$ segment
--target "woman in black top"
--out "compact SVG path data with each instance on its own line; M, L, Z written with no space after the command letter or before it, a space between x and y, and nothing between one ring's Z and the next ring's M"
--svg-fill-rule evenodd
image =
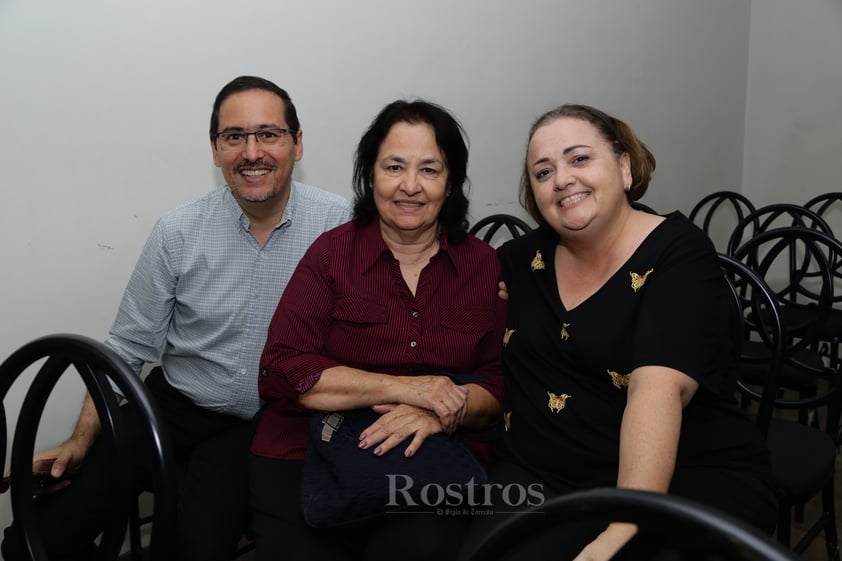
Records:
M499 249L509 294L507 327L503 355L507 387L500 461L490 478L500 484L541 485L545 497L605 485L681 495L734 514L771 533L775 526L776 503L767 482L770 468L765 442L751 420L736 408L733 396L723 396L733 337L726 287L711 240L677 211L664 217L632 209L631 203L645 194L655 164L654 157L625 123L589 106L564 105L540 117L531 129L521 187L521 202L540 227ZM577 561L608 559L636 533L634 525L614 523L576 533L552 532L528 550L528 558L556 557L566 549ZM478 517L474 536L491 531L501 515ZM506 509L505 498L498 497L495 512Z

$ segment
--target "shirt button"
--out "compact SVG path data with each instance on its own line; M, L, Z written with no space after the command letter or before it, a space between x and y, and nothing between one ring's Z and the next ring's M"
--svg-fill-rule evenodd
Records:
M413 311L411 315L412 315L413 318L415 318L419 317L419 312L417 311Z
M410 341L410 347L414 348L417 347L417 343L416 341L412 341L411 343Z

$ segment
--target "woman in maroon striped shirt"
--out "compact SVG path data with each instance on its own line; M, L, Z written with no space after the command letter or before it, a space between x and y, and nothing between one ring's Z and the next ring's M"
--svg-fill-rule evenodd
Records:
M271 323L260 367L259 391L266 404L253 442L250 472L258 560L427 559L454 559L468 521L468 516L394 516L352 531L309 528L301 516L299 495L303 461L307 447L309 417L312 412L373 408L382 416L360 434L359 447L379 456L401 443L409 442L404 455L411 457L431 434L486 428L497 418L502 390L500 353L506 308L496 293L501 269L494 249L467 233L467 149L462 128L445 109L427 102L398 100L385 107L364 134L357 149L354 174L354 220L320 236L309 249L289 283ZM457 385L439 371L481 374L485 382ZM486 464L490 456L484 443L468 442L472 449ZM420 537L407 545L405 535Z

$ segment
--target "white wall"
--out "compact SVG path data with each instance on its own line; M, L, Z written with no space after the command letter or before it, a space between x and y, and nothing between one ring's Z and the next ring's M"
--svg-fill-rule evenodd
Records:
M743 182L743 193L758 205L781 202L802 204L814 196L827 191L842 191L839 162L842 157L842 2L838 0L807 0L796 2L785 0L761 0L752 3L750 51Z
M0 9L0 179L4 196L0 212L3 273L0 277L0 358L38 335L68 331L101 339L108 329L131 268L154 221L164 210L213 188L220 179L211 161L207 129L211 105L218 88L239 73L268 77L289 90L299 110L304 131L305 157L295 172L298 178L348 196L353 148L365 126L384 104L400 96L423 96L447 106L463 121L471 140L472 215L476 218L498 211L520 214L516 193L526 132L533 118L559 103L572 101L593 104L626 119L654 151L659 163L646 203L662 211L688 210L702 195L719 188L739 188L742 174L750 0L595 0L588 2L545 0L314 1L126 0L1 0ZM78 388L70 383L51 405L42 445L55 444L69 432L81 400ZM7 497L0 497L0 527L9 520ZM17 387L5 405L12 416L21 391Z

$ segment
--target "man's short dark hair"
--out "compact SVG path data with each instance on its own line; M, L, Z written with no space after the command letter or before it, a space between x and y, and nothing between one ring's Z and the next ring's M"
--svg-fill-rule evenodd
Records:
M231 81L222 88L215 99L212 112L209 131L212 139L218 131L219 121L219 113L221 105L229 96L241 92L255 89L268 91L280 97L284 104L285 110L285 118L288 128L296 132L300 129L300 125L295 107L288 93L272 82L263 78L254 76L239 76ZM292 138L295 143L298 138L297 134L292 134Z

